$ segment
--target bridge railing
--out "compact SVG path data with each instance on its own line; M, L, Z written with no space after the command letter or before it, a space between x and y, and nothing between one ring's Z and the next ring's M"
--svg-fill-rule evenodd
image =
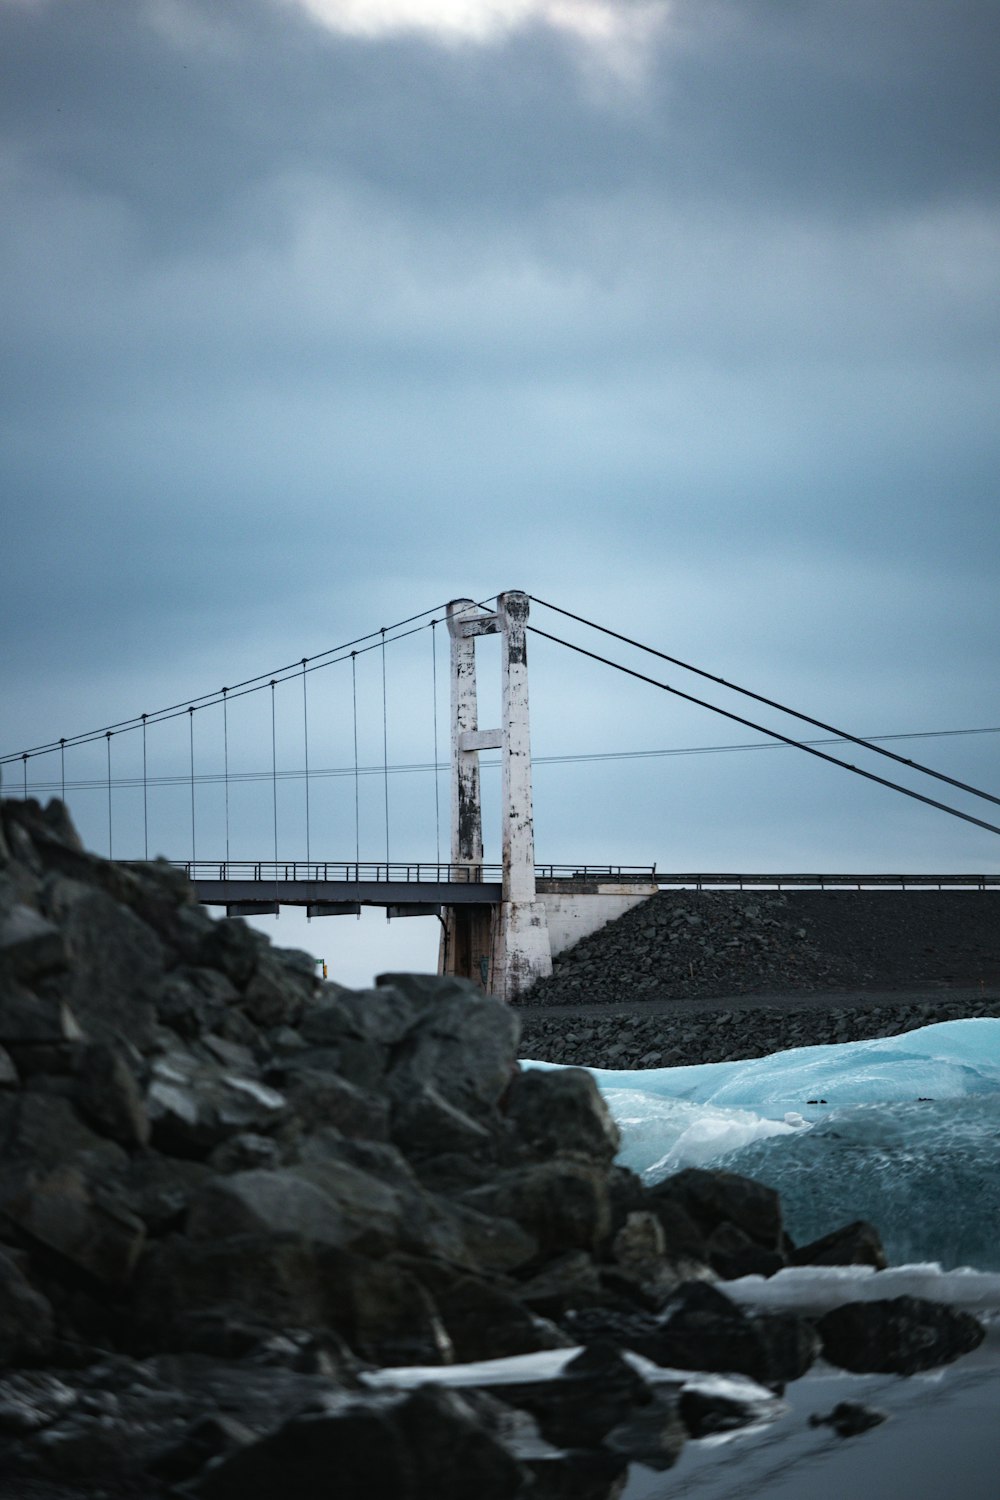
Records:
M316 882L450 883L501 883L503 876L501 864L440 864L435 862L289 861L198 860L170 862L194 881ZM658 878L654 866L556 864L536 864L536 878L544 880L611 881L622 883L653 882Z

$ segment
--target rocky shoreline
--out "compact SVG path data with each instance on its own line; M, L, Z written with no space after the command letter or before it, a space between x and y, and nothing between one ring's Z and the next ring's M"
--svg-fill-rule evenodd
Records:
M772 1189L732 1174L690 1169L649 1188L615 1162L618 1132L588 1072L521 1071L517 1013L458 980L391 974L365 993L317 982L308 956L278 951L239 921L213 922L170 867L111 864L83 851L60 803L5 802L0 809L0 1495L11 1500L316 1499L327 1496L503 1500L609 1500L621 1492L630 1462L669 1469L687 1443L767 1419L784 1384L802 1376L819 1356L845 1369L913 1372L958 1358L984 1338L975 1317L913 1296L839 1306L816 1317L745 1311L725 1293L726 1279L799 1265L885 1265L877 1231L867 1224L835 1225L813 1245L793 1246Z

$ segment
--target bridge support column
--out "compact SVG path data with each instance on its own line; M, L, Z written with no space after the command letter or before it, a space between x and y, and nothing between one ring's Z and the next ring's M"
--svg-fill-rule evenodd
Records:
M504 999L514 1000L539 979L551 973L552 963L545 908L536 898L526 627L529 610L529 598L521 592L508 592L498 598L498 616L502 637L502 840L503 889L493 977L494 988Z
M529 601L524 593L510 592L499 596L496 614L483 610L468 598L452 601L447 608L451 648L451 844L452 878L469 881L481 878L483 854L479 759L480 750L500 749L502 757L502 898L499 908L451 907L445 913L439 970L469 978L509 1001L517 999L535 980L551 972L551 957L544 905L537 900L535 882L526 635ZM502 638L503 711L501 729L479 730L475 658L475 637L499 632Z

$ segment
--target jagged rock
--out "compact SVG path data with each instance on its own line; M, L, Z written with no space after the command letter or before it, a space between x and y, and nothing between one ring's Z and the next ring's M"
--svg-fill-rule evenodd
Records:
M153 1245L141 1265L133 1301L137 1342L143 1349L219 1349L214 1329L230 1321L247 1323L261 1329L306 1328L339 1332L358 1356L392 1364L435 1363L451 1357L450 1345L439 1316L426 1290L411 1274L387 1261L373 1260L292 1234L239 1234L202 1242L177 1234Z
M420 1025L412 1025L394 1047L387 1087L394 1100L403 1100L415 1084L430 1084L444 1099L475 1118L491 1112L509 1085L515 1067L518 1022L510 1008L466 981L413 975L380 975L377 980L378 990L394 1004L407 1001Z
M249 1131L239 1133L225 1140L211 1152L207 1160L207 1166L220 1173L232 1173L275 1168L282 1165L282 1151L277 1140Z
M60 929L26 905L16 903L6 913L0 914L0 977L5 981L12 979L30 981L45 974L65 967L68 959L67 943Z
M333 1125L345 1135L372 1140L387 1140L389 1136L389 1106L387 1101L328 1070L309 1066L308 1059L293 1058L288 1065L269 1069L265 1079L285 1094L298 1129L309 1131L321 1125Z
M607 1238L611 1223L606 1176L598 1167L577 1161L555 1160L507 1170L500 1173L488 1184L464 1193L463 1202L480 1211L513 1219L536 1237L543 1253L556 1253L569 1249L593 1250Z
M780 1251L766 1248L756 1242L739 1226L730 1222L723 1222L715 1227L705 1241L704 1254L710 1266L722 1279L734 1279L749 1275L772 1276L786 1264L785 1255Z
M23 1360L34 1361L44 1357L51 1345L53 1330L53 1314L48 1300L31 1285L11 1255L0 1249L0 1366L13 1365ZM0 1413L0 1430L2 1430L2 1413Z
M16 1087L20 1082L20 1077L15 1063L9 1052L0 1044L0 1088Z
M260 953L254 973L246 987L243 1002L244 1011L255 1025L265 1028L297 1024L313 994L314 984L311 960L306 959L310 966L308 974L303 972L301 966L287 960L280 962L276 954L265 951Z
M10 1047L20 1046L57 1045L78 1042L84 1035L69 1006L60 999L38 995L15 981L5 980L0 995L0 1041Z
M565 1365L560 1375L554 1379L506 1383L493 1389L502 1399L531 1413L545 1438L559 1447L595 1449L607 1434L632 1419L653 1401L653 1390L612 1345L599 1342L585 1348Z
M683 1284L661 1314L655 1317L638 1309L625 1313L603 1307L581 1308L570 1315L566 1324L573 1335L584 1339L607 1338L632 1349L660 1365L677 1369L735 1372L765 1384L781 1384L802 1376L819 1353L819 1340L808 1321L788 1314L772 1314L751 1318L713 1286L703 1281Z
M813 1427L823 1425L829 1426L841 1437L856 1436L877 1426L888 1420L888 1413L858 1402L845 1401L837 1404L830 1413L825 1415L813 1414L809 1416L809 1425Z
M528 1311L518 1297L494 1282L472 1275L455 1275L453 1269L439 1262L409 1258L405 1263L431 1294L439 1310L458 1362L486 1360L570 1346L571 1340L553 1323Z
M179 1228L195 1190L211 1175L211 1168L202 1162L167 1156L150 1151L135 1154L120 1182L121 1194L129 1209L143 1221L149 1235L160 1236Z
M878 1231L868 1222L859 1220L837 1229L815 1241L794 1250L788 1258L793 1265L839 1265L866 1264L880 1270L885 1269L888 1263Z
M270 1233L298 1235L318 1243L380 1254L398 1245L403 1209L400 1197L391 1188L339 1161L281 1170L252 1170L209 1179L193 1194L185 1231L196 1240L211 1239L221 1235Z
M666 1248L666 1239L661 1223L652 1212L640 1210L629 1213L624 1224L615 1235L612 1242L611 1251L614 1261L623 1269L642 1277L656 1274L662 1266Z
M452 1151L473 1153L489 1151L495 1139L491 1131L448 1100L432 1084L416 1082L405 1093L404 1097L395 1099L392 1111L391 1135L394 1142L409 1156L433 1156Z
M114 1042L123 1037L140 1048L149 1047L154 1037L155 1010L151 999L165 968L165 953L158 935L131 911L103 890L60 876L46 892L46 914L60 928L68 946L69 961L58 990L86 1032L95 1040Z
M145 1146L149 1141L150 1125L140 1086L122 1047L99 1042L81 1047L77 1055L76 1080L74 1099L82 1115L100 1131L127 1147Z
M197 946L195 962L199 965L222 974L238 990L244 990L254 974L260 952L266 947L266 941L239 917L214 922L203 933Z
M159 1021L187 1040L192 1040L219 1025L238 999L238 992L226 974L203 966L182 965L165 976L153 994L153 1000Z
M714 1436L773 1419L781 1408L778 1400L772 1393L748 1379L726 1375L721 1378L706 1375L686 1379L679 1398L679 1414L690 1436L697 1438Z
M649 1402L638 1411L631 1414L605 1434L602 1444L607 1448L656 1471L663 1471L670 1468L676 1463L687 1436L686 1428L679 1414L678 1397L655 1392Z
M896 1373L909 1375L950 1362L978 1347L986 1334L981 1323L971 1314L920 1298L903 1296L893 1299L845 1304L827 1313L817 1321L824 1357L834 1364L857 1373Z
M209 1412L199 1417L189 1425L179 1440L166 1447L154 1458L149 1467L151 1473L166 1480L176 1482L194 1478L212 1459L217 1459L254 1441L256 1434L243 1423L223 1413Z
M706 1236L723 1224L733 1224L754 1243L767 1250L780 1253L783 1245L783 1223L779 1196L774 1190L749 1178L725 1171L689 1168L656 1184L650 1191L649 1207L655 1214L665 1202L680 1207ZM663 1225L669 1234L669 1220Z
M599 1270L592 1257L584 1251L572 1251L550 1262L526 1282L521 1284L518 1294L522 1303L546 1317L559 1318L571 1308L597 1304L601 1299L602 1284Z
M238 1450L211 1467L199 1481L195 1491L202 1500L271 1500L276 1493L291 1493L299 1500L328 1500L333 1475L337 1495L344 1500L370 1500L379 1495L398 1500L420 1500L432 1494L439 1500L515 1500L524 1486L526 1472L497 1439L487 1432L460 1395L428 1386L405 1396L355 1398L324 1410L295 1417L265 1439Z
M46 1428L61 1414L74 1406L77 1400L77 1392L63 1380L48 1372L32 1371L0 1375L0 1433L7 1442L18 1437L27 1436Z
M241 1132L276 1129L288 1115L285 1097L257 1081L200 1062L189 1054L172 1052L154 1062L152 1080L147 1097L147 1108L152 1130L152 1145L166 1153L202 1159L228 1137Z
M811 1325L806 1320L790 1314L772 1314L749 1317L711 1284L693 1281L683 1286L660 1320L660 1335L653 1345L657 1363L695 1370L731 1370L766 1384L782 1384L803 1375L819 1354L819 1341Z
M505 1113L520 1139L539 1159L559 1155L597 1161L609 1166L621 1144L618 1129L591 1074L582 1069L568 1069L549 1072L536 1069L521 1070L512 1080L505 1099Z
M0 1205L7 1218L27 1236L54 1251L108 1286L119 1286L128 1280L145 1244L145 1225L118 1197L101 1189L81 1167L72 1164L54 1168L44 1175L27 1176L19 1190L5 1184Z

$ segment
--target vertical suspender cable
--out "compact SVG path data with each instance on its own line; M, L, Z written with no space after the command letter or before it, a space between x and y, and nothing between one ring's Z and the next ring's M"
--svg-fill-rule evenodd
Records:
M28 752L22 753L23 777L23 797L26 802L28 796L27 787L27 765L29 757Z
M278 899L278 837L276 775L276 739L275 694L276 680L272 679L270 682L271 696L272 760L272 795L273 817L273 840L274 862L275 896L276 904Z
M65 805L65 738L60 738L60 745L61 767L61 800Z
M107 764L107 791L108 813L108 855L109 859L113 858L112 833L112 798L111 775L111 747L112 731L108 730L106 734Z
M390 855L389 832L389 801L388 778L387 743L387 701L386 678L385 641L386 627L381 627L381 636L382 695L383 699L383 770L384 792L385 834L386 862L386 880L389 876L388 868Z
M193 723L194 707L188 707L189 719L190 773L191 812L191 860L192 866L191 877L195 879L196 843L195 810L194 754Z
M357 877L360 854L359 781L357 703L356 682L356 651L351 651L352 679L353 731L354 761L355 821L356 879Z
M310 834L309 768L308 743L307 681L306 676L307 657L301 660L302 672L304 743L305 773L305 804L306 826L306 861L308 866L311 857Z
M433 737L435 807L436 861L439 867L441 860L440 837L440 795L438 761L438 710L436 648L436 619L431 619L432 659Z
M228 725L227 702L228 687L224 687L222 691L224 728L224 779L225 801L225 842L227 873L230 856L229 792L228 751Z
M141 716L142 722L142 749L143 783L144 838L144 858L148 861L149 856L148 849L148 809L147 786L147 741L146 736L148 715L144 712Z

